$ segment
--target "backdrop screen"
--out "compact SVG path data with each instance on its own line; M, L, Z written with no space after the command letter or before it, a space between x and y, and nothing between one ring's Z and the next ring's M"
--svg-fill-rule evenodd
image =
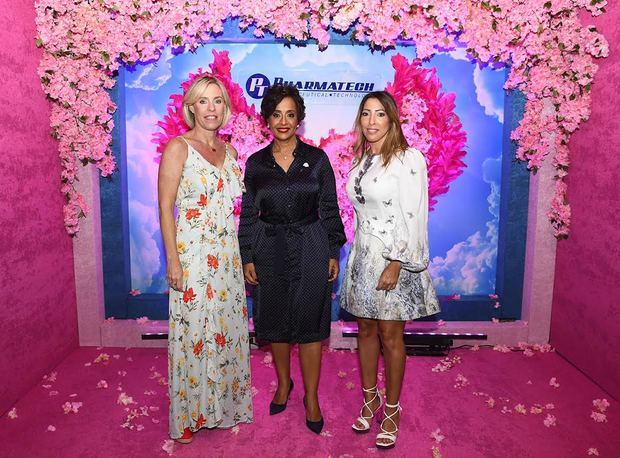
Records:
M125 72L125 97L126 145L131 272L132 287L143 293L162 293L168 288L165 279L165 257L159 229L157 205L157 155L152 133L162 130L156 124L163 120L171 94L182 94L181 84L200 68L206 70L214 58L213 51L227 51L231 64L232 79L242 88L246 101L259 111L262 93L268 84L280 81L292 82L300 87L308 110L300 134L318 144L338 135L351 131L358 104L367 91L384 89L389 84L397 87L393 57L399 54L410 61L416 57L414 47L397 47L384 53L370 52L364 46L332 45L320 52L315 46L289 47L279 44L207 44L195 52L176 55L165 49L160 61ZM429 218L429 240L432 260L430 270L439 294L485 295L495 293L503 123L505 70L480 69L469 61L462 50L436 55L421 67L435 70L444 93L455 95L453 112L459 117L467 137L462 172L449 182L449 191L438 196Z

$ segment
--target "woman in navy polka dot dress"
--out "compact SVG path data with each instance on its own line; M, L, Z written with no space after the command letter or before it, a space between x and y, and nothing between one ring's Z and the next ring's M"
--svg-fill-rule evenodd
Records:
M301 141L296 135L296 130L305 117L305 104L296 87L288 85L274 85L267 90L261 105L261 113L273 134L273 142L248 158L244 179L246 190L243 197L239 231L239 239L244 275L247 282L253 286L253 315L256 334L259 339L270 341L278 379L278 387L270 407L270 415L283 412L294 383L290 377L290 345L298 342L305 390L306 424L312 432L319 433L324 426L317 395L321 362L321 341L329 336L331 320L331 303L332 283L338 276L338 261L340 249L345 240L344 228L340 217L333 170L325 152Z

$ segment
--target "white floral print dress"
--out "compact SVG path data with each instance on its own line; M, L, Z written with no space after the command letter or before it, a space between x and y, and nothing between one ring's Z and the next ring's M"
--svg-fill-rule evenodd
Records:
M184 166L176 200L177 214L177 247L183 271L183 292L170 289L168 357L170 410L169 415L169 431L172 438L182 437L185 427L195 431L203 427L231 427L238 423L251 422L253 417L249 356L248 320L244 283L233 211L234 199L243 192L240 167L227 151L222 169L217 169L188 144L188 155Z
M438 313L439 305L435 290L428 270L429 257L427 224L428 210L428 194L427 171L424 157L418 150L411 148L393 158L387 167L383 166L382 157L367 155L351 170L345 189L354 206L356 226L354 239L348 260L341 291L341 306L356 317L385 320L410 320ZM392 260L402 261L402 265L397 286L391 291L376 290L379 278L385 267Z

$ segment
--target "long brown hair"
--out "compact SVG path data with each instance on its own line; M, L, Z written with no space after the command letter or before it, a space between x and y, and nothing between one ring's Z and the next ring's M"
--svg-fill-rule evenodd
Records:
M354 149L356 156L356 162L358 165L369 148L368 142L363 133L361 125L361 118L365 103L370 99L374 98L382 105L387 115L390 122L390 126L383 142L380 153L382 157L384 167L388 165L393 157L399 153L404 152L409 146L402 130L397 106L395 101L391 94L386 91L374 91L365 95L359 106L355 122L355 129L357 134L357 138Z

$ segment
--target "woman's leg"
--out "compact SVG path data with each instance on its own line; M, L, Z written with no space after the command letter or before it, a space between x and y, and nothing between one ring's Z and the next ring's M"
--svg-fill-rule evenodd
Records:
M278 380L278 386L272 402L278 404L285 404L288 398L290 383L290 343L272 342L271 347Z
M405 321L385 321L381 320L378 324L380 337L383 348L385 367L386 389L386 404L396 405L399 401L405 369L406 357L404 342L404 331ZM389 432L394 432L396 428L394 424L398 425L400 420L400 413L398 412L391 417L395 422L385 421L382 427ZM386 415L390 415L398 409L386 407L385 410ZM391 441L382 439L381 442L389 443Z
M362 386L367 390L376 386L377 382L378 359L380 351L378 320L358 318L358 335L357 339L358 345L358 353ZM365 401L369 407L364 407L362 414L366 418L372 417L373 413L379 406L380 401L378 396L371 392L363 391ZM362 423L356 422L358 429L363 427Z
M305 343L299 345L299 351L302 375L304 383L306 404L306 418L314 422L319 421L322 417L318 401L318 387L320 376L322 349L320 340L319 342Z

